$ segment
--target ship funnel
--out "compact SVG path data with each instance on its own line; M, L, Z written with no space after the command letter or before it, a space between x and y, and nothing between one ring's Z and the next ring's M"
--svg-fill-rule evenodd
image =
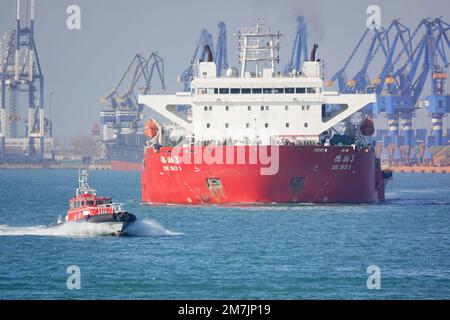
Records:
M205 45L204 49L206 54L206 62L212 62L212 53L210 48L209 45Z
M310 61L316 61L316 53L318 46L317 44L314 44L311 52Z

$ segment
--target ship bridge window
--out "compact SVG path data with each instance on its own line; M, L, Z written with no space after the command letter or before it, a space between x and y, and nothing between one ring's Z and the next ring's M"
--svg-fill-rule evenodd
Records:
M305 129L306 128L308 127L308 123L306 121L304 124Z
M252 91L253 94L261 94L262 93L262 89L260 88L253 88Z
M204 106L204 111L207 111L208 109L208 107L206 106Z
M250 106L247 107L248 111L251 111L252 107Z
M225 128L229 128L229 123L225 123Z
M240 94L240 88L231 88L230 91L231 94Z
M287 111L289 110L289 106L286 105L285 108L286 112Z
M210 126L210 123L207 123L206 126L208 128L210 128L211 124Z
M207 94L209 95L210 94L214 94L216 89L210 88L207 89Z
M199 88L198 90L198 94L207 94L207 88Z
M291 94L295 93L295 88L285 88L285 93L287 94Z
M274 93L277 94L283 94L284 92L284 88L274 88Z
M296 88L296 92L297 94L301 94L306 93L306 92L305 88Z
M242 94L250 94L251 93L251 89L249 88L242 88L241 91Z
M88 200L87 202L86 200L86 204L90 206L94 205L94 201L90 200Z
M220 88L219 91L220 94L229 94L229 88Z
M228 106L226 106L225 109L227 111L229 111L230 107Z
M214 94L218 94L219 93L219 89L218 88L214 88Z
M266 94L271 94L273 92L273 88L263 88L263 93Z

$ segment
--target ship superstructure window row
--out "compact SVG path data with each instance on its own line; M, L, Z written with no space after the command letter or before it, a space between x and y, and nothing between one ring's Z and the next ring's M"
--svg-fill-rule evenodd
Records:
M322 88L316 87L289 87L287 88L198 88L197 91L199 95L212 94L301 94L320 93Z
M310 105L303 105L299 106L301 109L301 111L310 111ZM270 110L270 106L260 106L260 110L263 111L268 111ZM214 107L210 106L204 106L203 109L205 111L212 111ZM284 108L285 111L289 111L290 109L291 108L287 105L285 105ZM225 111L230 111L231 109L231 107L229 106L225 106ZM247 111L252 111L252 106L247 106ZM241 109L235 109L239 111Z

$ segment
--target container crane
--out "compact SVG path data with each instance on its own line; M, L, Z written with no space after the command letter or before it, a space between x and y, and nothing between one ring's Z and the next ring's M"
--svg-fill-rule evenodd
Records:
M448 75L449 62L446 55L446 50L450 50L450 43L448 33L450 29L450 25L443 21L440 17L431 21L429 21L427 30L428 62L430 71L431 91L431 95L427 95L426 99L428 102L428 110L431 116L432 126L431 134L433 138L432 144L438 146L443 145L442 137L443 133L443 116L450 111L450 95L445 92L445 85Z
M165 90L164 69L164 64L163 60L158 54L153 52L147 58L140 54L136 54L131 60L115 87L106 95L100 100L107 108L101 111L100 116L104 132L103 140L110 140L110 137L105 132L108 128L112 128L116 136L122 131L135 132L138 128L143 117L143 105L138 103L137 94L149 94L151 89L151 82L156 71L161 84L161 88ZM123 91L121 90L124 86L126 79L130 79L128 84ZM138 83L142 83L142 87L137 88Z
M0 55L1 62L0 75L0 93L1 97L0 110L0 161L27 162L35 162L39 163L45 160L51 160L47 156L53 153L53 146L52 137L48 135L48 121L45 117L44 110L44 76L41 68L40 61L34 36L35 28L35 0L16 0L16 23L15 28L10 34L8 41L4 41ZM19 135L18 126L20 120L18 98L22 94L27 95L26 104L28 110L26 123L25 140ZM22 155L14 151L8 156L8 140L14 150L17 145L26 150ZM22 9L26 5L29 16L23 21Z

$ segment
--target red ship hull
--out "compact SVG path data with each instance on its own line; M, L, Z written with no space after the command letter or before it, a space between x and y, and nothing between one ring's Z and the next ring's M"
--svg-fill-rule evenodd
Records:
M188 153L193 154L205 152L207 148L212 155L221 148L223 152L234 152L235 164L223 164L191 163L194 161L183 161L172 156L173 149L164 147L157 152L152 148L147 148L144 157L144 168L142 172L142 199L144 203L161 204L215 204L272 203L373 203L384 200L385 180L382 175L379 162L372 148L355 149L350 146L330 146L326 147L316 146L278 146L278 169L275 174L262 175L260 169L268 165L256 164L238 164L236 160L239 151L249 159L249 152L257 148L246 146L226 146L226 147L188 147L182 149L181 155Z

